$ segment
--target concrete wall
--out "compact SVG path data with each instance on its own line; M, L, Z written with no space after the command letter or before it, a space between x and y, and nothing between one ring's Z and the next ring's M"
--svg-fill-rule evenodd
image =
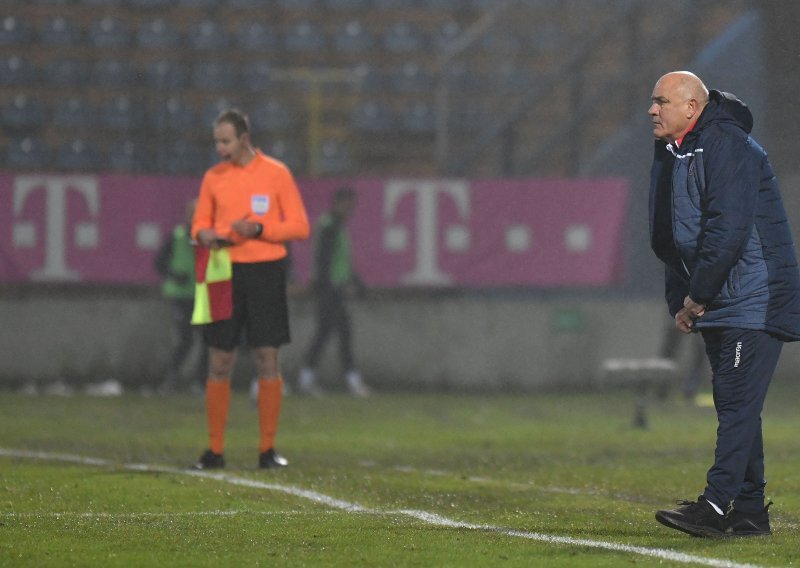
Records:
M366 379L379 389L413 389L528 390L557 387L581 388L591 385L604 358L658 356L669 319L660 300L550 300L521 298L444 297L368 299L354 304L355 340L358 363ZM129 386L158 383L170 350L169 310L154 294L80 293L61 295L29 293L0 298L0 343L3 352L0 382L51 381L60 378L77 383L116 378ZM307 300L294 300L292 306L294 342L283 350L283 369L292 384L313 329L313 304ZM341 382L335 346L330 345L321 369L321 380L333 388ZM800 352L795 344L786 346L778 375L793 376L800 363ZM248 354L243 351L235 378L237 385L245 385L254 372Z

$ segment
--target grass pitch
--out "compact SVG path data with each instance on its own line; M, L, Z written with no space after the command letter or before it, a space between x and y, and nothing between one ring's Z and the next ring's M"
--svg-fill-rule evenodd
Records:
M681 498L696 499L712 457L716 421L712 409L687 406L673 399L652 406L650 430L632 429L633 396L625 392L580 395L542 394L520 396L380 395L365 401L336 396L321 400L286 397L277 447L290 461L290 467L276 472L257 470L257 418L254 406L243 394L234 395L226 441L227 468L222 475L190 475L184 468L197 458L206 445L204 404L200 397L146 398L133 394L114 399L35 397L0 392L0 566L626 566L789 566L800 562L800 442L796 411L800 390L790 385L774 384L763 418L774 536L713 541L693 538L655 523L653 512Z

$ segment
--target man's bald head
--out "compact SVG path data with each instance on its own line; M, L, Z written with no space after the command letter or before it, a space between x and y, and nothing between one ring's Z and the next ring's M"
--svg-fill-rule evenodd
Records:
M654 136L669 142L681 139L696 120L708 102L708 90L699 77L688 71L676 71L665 74L658 80L653 90L651 107L648 112L654 125Z

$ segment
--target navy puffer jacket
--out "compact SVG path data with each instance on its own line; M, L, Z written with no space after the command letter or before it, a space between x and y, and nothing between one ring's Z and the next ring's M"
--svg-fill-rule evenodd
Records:
M655 253L666 265L666 297L672 316L682 308L684 296L689 295L695 302L706 305L706 313L696 321L696 327L730 327L764 330L788 341L800 340L800 278L792 237L774 173L764 150L749 134L753 125L752 115L746 105L730 94L711 90L710 100L694 127L685 137L678 149L657 139L651 175L650 200L650 225L651 245Z

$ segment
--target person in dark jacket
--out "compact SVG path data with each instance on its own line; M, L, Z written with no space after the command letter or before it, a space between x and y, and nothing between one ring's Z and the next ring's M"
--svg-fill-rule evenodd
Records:
M754 118L746 105L731 94L708 89L696 75L684 71L665 74L656 82L649 111L656 140L650 187L650 232L652 249L666 267L666 299L677 328L684 333L701 332L713 374L713 395L718 421L715 461L707 474L706 487L696 502L684 501L678 509L657 511L658 522L691 535L706 537L762 535L771 533L765 487L761 416L764 400L784 342L800 340L800 278L792 238L775 176L765 151L750 135Z
M350 296L363 294L364 289L353 264L350 240L346 225L352 213L356 200L355 191L346 187L337 190L334 194L330 209L321 216L317 224L314 235L313 288L316 299L316 331L305 357L305 361L298 378L298 389L300 393L318 397L324 394L317 382L316 369L327 342L333 333L338 334L340 362L345 373L345 381L348 389L353 396L364 397L370 396L370 390L355 367L352 344L352 325L347 303Z

